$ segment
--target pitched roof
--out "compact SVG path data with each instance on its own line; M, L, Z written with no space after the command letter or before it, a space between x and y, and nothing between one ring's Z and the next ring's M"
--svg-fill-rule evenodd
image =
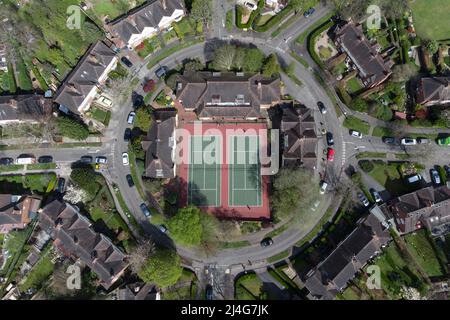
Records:
M387 76L391 74L391 63L386 62L376 50L372 46L364 35L361 25L356 26L353 22L349 22L344 25L336 29L336 40L354 63L355 63L362 75L363 80L367 81L371 84L377 84L383 81Z
M184 10L184 2L181 0L155 0L151 1L148 1L143 5L136 8L108 23L107 28L110 29L112 34L116 37L120 38L124 43L128 43L133 34L141 34L145 27L149 27L157 29L159 24L163 18L172 16L175 10Z
M56 93L55 98L55 102L66 107L72 112L79 115L78 109L91 91L98 83L99 78L101 77L116 56L115 52L111 49L102 41L98 41L90 47L74 69L72 71L65 80Z
M313 114L313 110L292 102L290 103L284 103L280 106L281 114L282 112L280 129L284 140L283 149L283 161L290 160L300 160L304 166L312 170L317 163L317 144L318 140L315 131L315 123Z
M118 300L155 300L157 295L157 290L154 284L148 283L147 284L143 283L135 283L124 286L118 290Z
M52 103L50 99L45 99L43 95L31 94L25 94L23 95L16 95L0 96L0 121L23 121L27 120L36 121L42 121L42 118L52 113Z
M80 214L75 208L68 204L58 200L54 200L43 208L39 216L39 221L42 228L53 237L55 245L61 252L67 256L81 259L91 270L95 272L101 281L103 286L107 289L114 283L127 266L126 256L121 250L111 243L109 239L103 235L94 231L91 227L91 222L85 217Z
M418 84L416 99L416 102L420 104L431 103L439 104L450 101L450 76L446 77L437 77L421 78Z
M176 95L178 100L180 100L185 108L195 109L195 111L199 117L224 118L256 118L261 117L260 110L261 105L271 105L280 100L280 83L279 79L269 79L257 74L203 72L186 72L182 75L178 76Z
M42 199L41 197L36 195L28 196L14 196L10 194L0 194L0 226L21 224L25 224L29 222L37 212L40 206Z

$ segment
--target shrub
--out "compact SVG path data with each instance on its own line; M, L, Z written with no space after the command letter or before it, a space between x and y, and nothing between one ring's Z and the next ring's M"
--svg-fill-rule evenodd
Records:
M369 160L360 160L358 164L363 171L367 173L371 172L374 168L374 164Z

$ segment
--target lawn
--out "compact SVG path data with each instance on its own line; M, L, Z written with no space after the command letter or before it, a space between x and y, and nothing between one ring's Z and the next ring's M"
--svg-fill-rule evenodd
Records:
M29 72L26 65L25 64L21 58L16 62L16 70L18 73L18 86L21 90L26 91L31 91L33 88L31 80L29 76Z
M406 235L404 239L407 245L409 251L416 261L424 270L430 277L437 276L442 276L443 274L438 258L437 258L433 247L427 238L425 229L420 231Z
M274 263L280 260L288 258L290 254L289 250L285 250L275 255L268 258L267 261L270 263Z
M89 0L93 5L93 10L96 15L100 18L106 15L111 20L123 14L130 9L129 1L125 0ZM136 5L143 2L138 0Z
M249 241L243 240L245 241L229 242L222 242L220 245L221 248L224 249L235 248L239 248L251 245Z
M450 25L449 21L450 1L446 0L416 0L414 1L409 1L409 5L413 12L414 24L417 34L422 38L427 38L437 40L441 40L450 39Z
M232 31L234 26L234 15L233 10L228 10L226 14L226 27L227 31Z
M22 292L29 288L33 288L38 289L50 276L53 272L54 266L51 260L51 254L47 251L45 254L32 269L28 274L24 283L18 286Z
M391 163L391 164L380 161L373 161L374 169L368 174L378 182L382 185L394 196L399 196L410 192L414 190L414 187L406 184L403 179L400 173L400 164Z
M375 127L372 133L372 135L377 137L392 136L394 133L389 128L377 126L378 127Z
M370 129L370 125L366 122L359 119L353 116L347 116L343 123L344 127L358 131L364 134L368 134Z
M159 39L157 36L155 36L150 38L143 41L142 49L138 46L136 49L137 52L140 57L144 58L160 48L161 46Z
M186 17L181 20L172 24L177 35L180 39L182 39L187 36L194 35L195 35L196 30L195 29L195 21Z
M371 158L386 158L387 156L387 154L386 153L378 152L362 152L356 155L356 159Z
M147 65L147 69L150 69L154 67L157 63L170 56L176 52L188 47L192 46L196 44L204 41L204 40L200 38L191 41L187 41L179 43L167 49L162 51L159 55L150 60L148 64Z
M249 273L238 278L235 283L235 300L257 300L260 296L262 294L262 290L261 290L263 283L258 276L254 273Z
M346 87L349 94L354 94L361 90L362 88L362 86L359 80L355 77L354 77L348 81Z
M111 118L111 113L110 111L106 111L100 108L96 107L95 106L92 110L92 115L91 113L92 118L102 123L106 126L108 126L110 118Z

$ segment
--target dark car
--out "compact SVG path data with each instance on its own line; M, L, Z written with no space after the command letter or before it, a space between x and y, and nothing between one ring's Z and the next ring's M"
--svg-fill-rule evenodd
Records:
M326 138L328 146L333 146L334 144L333 134L331 132L327 132L326 134Z
M134 186L134 182L132 177L131 174L127 174L129 175L126 175L126 179L129 186L129 187L133 187Z
M382 139L383 143L392 145L395 144L395 138L393 137L383 137Z
M93 161L93 157L91 156L82 156L80 159L80 160L82 163L91 164Z
M164 77L169 69L165 66L162 66L155 71L155 75L159 78L160 78Z
M150 211L145 203L142 203L140 206L140 208L143 213L147 218L150 217L151 217L151 215Z
M212 286L208 284L205 289L205 299L208 300L213 300L213 290Z
M65 183L65 179L63 178L59 178L57 182L57 186L56 191L60 193L63 193L64 191Z
M448 177L450 177L450 167L446 165L444 165L444 168Z
M263 247L267 247L273 244L273 240L270 238L266 238L262 240L260 244Z
M126 128L124 134L124 141L127 142L131 139L131 132L132 132L130 128Z
M324 103L320 101L317 103L319 111L323 114L324 114L328 111L327 110L324 104L322 104Z
M432 180L434 184L438 185L441 184L441 180L438 172L436 169L431 169L430 171L430 175Z
M1 158L0 161L0 165L9 165L14 164L14 159L12 158L4 157L6 158Z
M312 15L315 11L315 8L309 8L308 10L303 13L305 14L303 14L305 18L307 18Z
M53 157L51 156L42 156L38 158L38 163L52 163L53 161Z
M133 65L131 61L126 57L125 56L121 58L121 61L129 68L131 68Z

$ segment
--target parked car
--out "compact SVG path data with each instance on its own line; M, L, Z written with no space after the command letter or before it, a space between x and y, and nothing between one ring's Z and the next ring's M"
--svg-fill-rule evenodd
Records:
M38 163L52 163L53 161L53 157L48 155L49 156L42 156L38 158Z
M106 164L107 162L107 158L104 156L97 156L95 159L95 163L100 164Z
M383 137L382 139L383 143L391 145L394 145L395 143L395 138L393 137Z
M205 289L205 299L208 300L213 300L213 290L212 286L208 284Z
M133 112L130 112L127 119L127 123L129 124L133 124L136 113L132 111Z
M123 165L127 166L128 164L129 166L129 158L128 153L124 152L122 154L122 159Z
M328 148L327 155L327 160L331 162L334 161L334 156L335 152L334 149L330 148Z
M315 8L311 8L313 7L309 8L307 11L305 11L303 15L304 15L305 18L307 18L312 15L315 11Z
M126 179L129 186L129 187L133 187L134 186L134 182L132 177L131 174L127 174L129 175L126 175Z
M170 69L166 66L162 66L156 70L155 73L155 74L159 79L165 76L169 70Z
M378 203L382 202L382 199L380 195L375 189L372 188L369 190L373 197L376 203Z
M417 143L420 144L430 144L431 142L431 140L427 138L419 137L417 139Z
M158 225L158 229L163 233L166 233L167 232L167 228L166 226L161 224L162 225Z
M323 114L326 114L327 110L324 104L320 101L317 103L319 111Z
M401 140L401 145L406 145L404 146L412 145L416 145L417 143L416 139L407 137L406 137L402 139Z
M444 165L444 168L448 177L450 177L450 167L446 165Z
M126 57L124 55L121 59L122 62L129 68L131 68L133 66L132 62Z
M93 161L93 157L91 156L82 156L80 159L80 160L82 163L91 164Z
M13 158L5 157L3 158L1 158L0 161L0 165L10 165L14 164L14 160Z
M430 175L432 180L434 184L438 184L437 185L441 183L441 181L438 171L435 169L431 169L430 171Z
M356 137L361 139L362 137L362 133L358 131L351 129L349 132L351 136Z
M333 134L331 132L327 132L326 134L326 138L328 146L333 146L334 144Z
M359 192L358 191L357 196L358 198L365 207L367 207L371 204L370 203L367 198L363 193Z
M422 180L422 176L420 174L416 174L411 176L410 176L406 179L408 183L412 184L418 182Z
M269 238L264 238L260 243L261 246L263 247L267 247L273 244L273 240L272 239L268 237Z
M146 218L147 216L147 218L151 217L151 215L150 211L145 203L142 203L140 206L141 211L142 211Z
M56 191L60 193L63 193L65 188L65 179L63 178L58 178Z
M126 128L124 134L124 141L127 142L131 139L131 132L132 132L130 128Z
M438 138L437 140L437 144L440 145L450 145L450 137L445 137L447 138Z
M17 157L15 163L18 164L23 165L28 164L32 164L36 163L36 159L34 155L30 154L22 154Z
M320 194L325 194L328 184L324 181L321 181L320 184Z

